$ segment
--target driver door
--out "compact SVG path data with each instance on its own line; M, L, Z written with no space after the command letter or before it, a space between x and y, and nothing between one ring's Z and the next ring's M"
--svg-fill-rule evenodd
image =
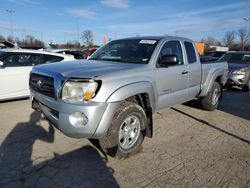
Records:
M156 65L156 70L155 74L157 90L158 94L158 99L157 110L158 110L178 104L183 102L187 100L188 98L188 79L189 81L188 72L188 67L184 62L183 52L182 47L180 41L174 40L172 41L168 41L162 46L158 59L158 61ZM173 55L177 56L178 64L165 67L166 66L162 67L159 63L161 59L161 57L167 55Z

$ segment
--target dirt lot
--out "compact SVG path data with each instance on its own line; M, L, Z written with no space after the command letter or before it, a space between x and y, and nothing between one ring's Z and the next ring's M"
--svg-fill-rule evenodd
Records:
M76 140L65 136L57 130L53 129L40 115L31 109L29 100L23 100L0 103L0 187L116 187L234 187L250 187L250 93L246 93L236 90L226 92L219 109L213 112L207 112L188 105L179 105L173 108L164 110L154 114L154 137L150 139L146 138L143 144L143 149L140 153L125 160L119 160L104 156L86 139Z

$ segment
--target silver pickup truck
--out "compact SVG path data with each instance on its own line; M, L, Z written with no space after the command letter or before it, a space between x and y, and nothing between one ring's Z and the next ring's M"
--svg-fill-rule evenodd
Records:
M193 42L189 39L177 37L139 37L116 40L113 40L102 47L93 54L89 60L55 63L37 66L32 69L29 80L33 108L44 113L48 120L66 135L76 138L83 138L98 139L100 145L104 152L108 154L119 158L126 157L138 151L145 136L152 137L153 133L153 125L152 116L154 112L171 106L195 99L200 100L202 107L207 110L213 110L217 108L219 100L222 96L222 88L227 80L228 66L226 62L222 62L201 64Z

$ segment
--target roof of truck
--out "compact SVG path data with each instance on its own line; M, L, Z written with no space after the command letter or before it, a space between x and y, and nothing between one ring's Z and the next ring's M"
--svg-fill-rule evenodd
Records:
M181 40L192 41L192 40L187 38L175 36L141 36L137 37L132 37L117 39L118 40L134 39L143 40L155 40L168 39L177 40Z

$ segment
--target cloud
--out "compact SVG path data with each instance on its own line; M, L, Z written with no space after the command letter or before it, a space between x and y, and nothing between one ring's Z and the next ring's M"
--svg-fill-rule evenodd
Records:
M174 14L166 16L161 16L147 21L139 22L140 21L112 24L108 25L104 28L110 33L118 37L123 37L134 36L138 34L143 35L163 35L167 34L172 35L177 35L192 38L199 39L207 35L211 35L217 37L223 36L226 31L232 30L236 30L241 27L245 26L245 22L242 18L249 13L249 5L245 2L240 3L235 3L219 6L200 9L189 10L185 12L179 12L178 14Z
M183 17L192 16L196 16L204 14L206 14L206 16L210 13L221 13L227 11L237 10L242 9L249 7L249 4L246 2L241 2L239 3L235 3L223 5L201 9L193 10L185 12L181 12L177 14L172 15L163 17L164 18L168 18Z
M1 21L0 19L0 28L9 29L10 29L10 24L4 21Z
M110 7L119 8L128 8L129 6L129 1L127 0L101 0L101 3L106 6Z
M40 33L44 31L41 30L32 28L20 26L16 25L12 26L11 25L9 22L1 21L0 19L0 28L5 30L9 30L13 29L14 32L25 33L25 34L32 33Z
M30 0L8 0L8 2L20 5L39 5L40 3L36 1Z
M126 23L120 24L115 24L106 26L106 29L110 32L108 33L113 33L116 37L120 38L132 36L136 36L137 34L144 35L166 35L164 34L172 35L176 35L190 38L198 40L205 36L211 35L217 37L221 37L227 31L232 30L236 30L244 25L244 20L238 18L237 11L228 12L228 17L221 17L217 16L211 17L212 16L204 17L197 16L181 17L176 17L172 19L165 19L147 22ZM230 14L234 14L234 16L230 17L229 13Z
M92 19L96 17L96 12L84 9L68 9L66 12L77 17L81 17L85 18Z

